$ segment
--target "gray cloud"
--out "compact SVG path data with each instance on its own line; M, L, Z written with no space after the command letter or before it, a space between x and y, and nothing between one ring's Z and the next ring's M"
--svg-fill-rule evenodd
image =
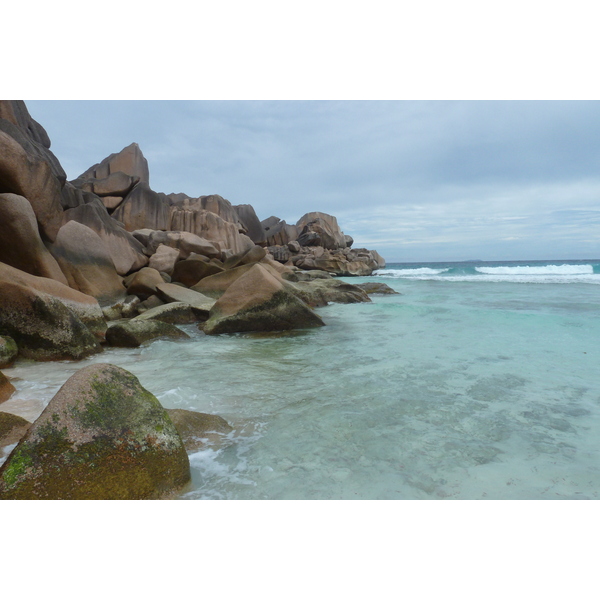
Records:
M559 249L565 258L600 256L597 213L600 208L600 104L596 102L403 102L387 101L235 102L38 102L28 102L31 114L48 129L54 150L71 179L101 159L136 140L150 163L151 185L156 191L182 191L192 195L219 193L235 204L251 203L262 219L272 214L295 222L305 211L319 210L336 215L346 233L354 236L358 245L380 248L387 260L461 260L469 258L552 258Z

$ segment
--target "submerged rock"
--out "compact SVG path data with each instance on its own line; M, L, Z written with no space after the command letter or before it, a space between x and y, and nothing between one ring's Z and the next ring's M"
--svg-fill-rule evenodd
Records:
M402 295L396 291L386 284L381 282L365 282L367 283L356 284L356 287L358 287L365 291L368 294L389 294Z
M25 435L0 469L0 499L158 499L181 488L190 480L189 461L181 438L170 418L155 396L145 389L134 375L114 365L96 364L80 370L66 382Z
M106 334L106 340L109 345L115 347L126 347L133 348L138 347L145 342L155 339L164 337L178 339L187 339L189 336L172 324L156 320L137 320L137 318L129 321L121 322L115 324L109 327Z
M213 444L221 442L224 435L229 433L234 430L221 416L180 409L166 409L169 416L180 434L186 449L188 453L196 451L207 443Z

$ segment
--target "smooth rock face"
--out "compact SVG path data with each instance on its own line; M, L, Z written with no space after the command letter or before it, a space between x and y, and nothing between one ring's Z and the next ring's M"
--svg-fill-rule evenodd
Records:
M155 269L160 272L164 272L170 275L172 274L179 256L179 251L176 249L162 244L158 246L155 253L150 258L148 267Z
M251 205L245 204L243 205L237 205L233 207L235 210L239 220L246 230L246 235L256 244L260 244L266 242L266 237L265 232L258 218L254 209Z
M159 338L187 339L189 336L174 325L160 321L131 319L133 320L118 323L109 327L106 333L106 340L109 345L115 347L126 347L133 348L138 347L148 341Z
M301 217L296 225L300 231L298 241L301 246L320 246L329 249L337 249L346 247L346 239L337 222L336 217L320 212L310 212Z
M0 457L4 456L2 448L19 442L25 434L31 425L31 423L19 416L10 413L0 412Z
M197 259L191 258L177 262L173 270L172 277L172 281L182 283L188 287L192 287L202 279L218 273L223 272L224 269L212 263Z
M148 264L148 258L144 253L144 248L140 242L118 225L117 221L110 216L97 196L93 196L87 203L64 211L64 222L74 220L88 227L97 233L105 242L118 274L125 275L132 271L138 270Z
M154 253L161 244L179 250L179 258L186 259L193 253L211 258L219 258L222 252L212 243L206 239L187 231L152 231L148 236L146 245L149 253Z
M157 285L165 283L158 270L148 267L144 267L139 271L132 275L130 279L126 280L127 288L127 293L135 295L143 299L145 299L157 293Z
M151 320L160 321L165 323L178 324L185 324L194 323L203 320L195 313L190 305L182 302L172 302L167 304L161 305L147 310L133 319L133 321L140 321Z
M127 294L121 278L117 272L105 242L91 229L75 221L68 221L59 231L55 243L49 246L50 250L67 277L69 286L97 299L101 305L113 304L124 299Z
M39 276L54 279L66 285L67 280L61 269L40 238L37 221L30 203L24 197L8 193L0 194L0 261L23 271Z
M1 403L9 399L16 390L5 375L0 372L0 403Z
M18 352L18 348L16 343L11 337L7 336L0 336L0 368L3 368L9 366L13 363L17 356Z
M113 218L123 223L127 231L131 232L137 230L146 229L165 230L170 229L170 208L167 202L157 193L150 189L148 183L139 182L132 190L125 199L112 214Z
M190 481L189 461L180 436L165 410L154 396L141 386L137 378L121 368L106 364L95 364L78 371L66 382L25 435L0 469L0 499L157 499L179 489Z
M275 331L323 326L323 321L303 302L287 290L283 282L279 280L261 264L254 264L251 269L232 284L211 309L210 316L203 329L206 334L212 334L254 331Z
M229 433L234 430L221 416L180 409L167 409L167 413L180 434L187 452L191 453L206 445L206 443L213 444L221 442L224 435Z

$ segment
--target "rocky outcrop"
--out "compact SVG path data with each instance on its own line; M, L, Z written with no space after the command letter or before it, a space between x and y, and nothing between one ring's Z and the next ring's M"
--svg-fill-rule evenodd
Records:
M206 320L208 317L208 311L206 311L206 318L194 311L190 304L182 302L172 302L151 308L134 317L133 321L143 321L150 320L173 324L188 324Z
M370 299L365 291L354 285L335 279L316 279L312 281L296 282L287 282L287 288L308 305L312 307L326 306L329 303L344 303L342 304L365 302L370 302Z
M111 154L99 163L94 165L78 177L76 181L103 180L107 178L112 174L120 172L140 182L149 184L149 170L147 161L143 155L137 143L133 143L117 153Z
M122 278L118 275L106 243L95 231L76 221L69 221L60 229L54 244L49 245L50 251L67 277L68 285L72 288L97 299L102 306L111 305L124 300L127 291L123 285Z
M30 274L53 279L67 285L67 280L61 269L44 244L39 234L38 224L32 207L26 198L10 193L0 194L0 261Z
M301 231L297 239L300 246L319 246L329 250L342 249L346 247L346 239L337 222L336 218L325 213L319 212L310 212L301 217L295 226Z
M355 285L360 288L370 295L374 294L389 295L402 295L396 291L386 284L381 282L368 282Z
M64 215L64 222L74 220L88 227L97 233L104 241L118 274L123 275L139 270L148 263L148 258L144 253L144 248L141 243L125 230L107 213L106 209L97 196L88 197L89 201L76 207L65 210Z
M17 356L18 352L18 348L16 343L11 337L7 336L0 336L0 368L3 368L9 366L13 363Z
M198 255L191 255L188 259L180 261L175 265L172 275L172 281L182 283L188 287L191 287L198 283L203 278L223 272L225 269L214 261Z
M297 240L299 233L299 229L294 225L290 225L276 217L273 216L261 222L264 231L265 239L265 244L268 246L273 246L286 245L290 242Z
M149 264L149 268L157 269L157 271L172 275L176 264L179 258L179 252L176 248L172 248L163 244L160 244L153 255L150 257Z
M170 207L162 196L150 189L149 185L144 182L139 182L116 209L112 214L113 218L123 223L126 230L130 232L147 228L157 230L166 230L171 229L170 224Z
M97 364L79 370L65 383L40 416L32 425L0 469L0 499L145 499L160 498L181 488L190 481L189 461L180 436L165 410L151 393L143 388L136 377L121 368L106 364Z
M215 300L197 291L186 288L175 284L167 283L157 285L157 294L164 302L182 302L187 304L208 317L208 313L215 304Z
M128 294L135 295L144 300L157 293L157 285L164 283L164 281L160 274L160 272L153 268L145 267L136 273L125 279Z
M146 342L160 338L183 339L190 338L187 334L179 329L174 325L163 321L153 320L141 320L133 319L129 321L120 322L110 326L106 333L106 340L109 345L115 347L137 348Z
M50 141L43 127L32 119L22 101L0 101L0 193L12 193L26 198L33 208L42 238L53 241L62 223L61 190L66 180L66 175L55 156L50 150Z
M9 399L16 390L15 388L4 374L0 372L0 403L4 402Z
M152 231L148 234L146 246L147 252L151 255L155 253L160 245L164 245L179 250L179 259L187 259L192 253L212 258L221 258L221 252L215 245L206 239L192 233L185 231L174 231Z
M253 207L247 204L234 206L239 221L245 230L245 234L256 244L263 245L266 241L266 233Z
M187 452L191 453L208 444L213 445L221 443L224 436L232 432L233 428L221 416L180 409L167 409L167 413L180 434Z
M235 281L214 305L210 312L210 316L203 328L204 332L211 335L225 333L256 331L276 331L323 326L323 321L307 305L286 289L282 281L278 279L261 264L251 265L250 270Z

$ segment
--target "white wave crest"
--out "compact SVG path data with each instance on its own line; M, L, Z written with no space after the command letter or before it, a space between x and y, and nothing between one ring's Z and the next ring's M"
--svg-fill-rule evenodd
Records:
M495 267L476 267L476 271L483 274L490 275L528 276L535 275L545 276L552 275L586 275L593 274L593 265L572 265L564 264L562 265L531 266Z
M425 267L421 268L411 269L392 269L378 270L373 272L372 276L393 277L397 278L400 277L416 277L426 275L439 275L448 271L450 269L436 269Z

